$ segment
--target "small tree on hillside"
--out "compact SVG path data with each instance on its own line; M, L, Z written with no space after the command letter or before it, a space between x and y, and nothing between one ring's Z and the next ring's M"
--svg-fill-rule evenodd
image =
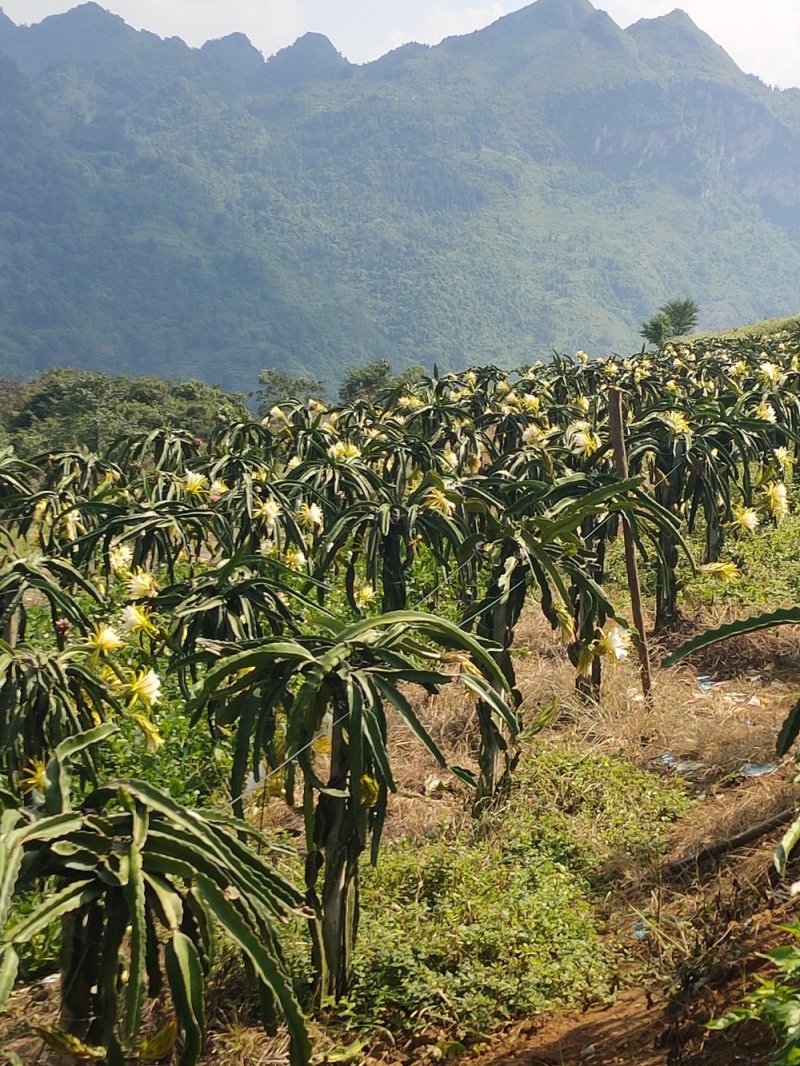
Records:
M640 335L651 344L660 348L672 337L685 335L692 332L696 327L699 311L697 304L690 298L670 300L660 308L657 314L642 324Z

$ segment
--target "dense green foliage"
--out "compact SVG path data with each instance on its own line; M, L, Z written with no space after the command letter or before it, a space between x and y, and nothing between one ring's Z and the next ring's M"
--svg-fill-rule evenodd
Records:
M766 953L765 957L777 971L776 977L767 978L759 977L757 987L746 996L743 1004L710 1023L710 1028L716 1030L727 1030L745 1021L757 1020L770 1028L776 1041L769 1062L771 1066L794 1066L800 1057L800 1027L798 1023L798 1012L800 1008L800 986L797 981L800 970L800 949L796 941L800 934L800 927L796 923L783 928L794 936L795 940Z
M81 447L103 452L119 438L160 427L183 427L204 440L226 420L237 420L248 415L243 397L227 394L200 381L174 383L155 378L134 378L97 371L51 370L23 386L9 384L0 413L0 420L6 439L20 455L29 456L50 451L66 451Z
M450 367L489 362L509 366L551 350L632 350L641 320L674 292L690 291L702 306L705 329L794 311L799 260L800 105L797 93L774 91L744 73L680 11L622 30L585 0L540 0L480 32L430 48L410 44L360 68L346 62L323 37L308 35L267 62L238 34L196 50L135 31L93 3L27 28L0 17L0 178L4 207L0 228L0 357L5 375L23 378L57 365L202 379L249 393L263 367L335 382L345 366L378 360Z
M662 851L671 822L691 806L683 789L622 760L574 751L546 750L523 761L508 809L471 831L433 841L403 841L387 850L377 869L369 874L364 883L364 927L348 1009L359 1018L398 1029L441 1028L462 1039L484 1034L495 1022L539 1013L558 1004L584 1001L600 996L608 987L616 961L614 944L601 938L591 902L606 890L603 871L612 855L654 858Z

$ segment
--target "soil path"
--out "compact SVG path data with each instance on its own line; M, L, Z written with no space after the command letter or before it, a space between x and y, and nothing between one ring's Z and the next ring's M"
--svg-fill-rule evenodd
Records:
M550 1019L536 1032L520 1028L477 1058L463 1060L467 1066L618 1066L623 1063L647 1066L764 1066L769 1060L772 1043L769 1034L749 1023L723 1033L710 1032L695 1018L680 1015L662 1002L655 1002L640 989L629 989L621 992L610 1006L591 1010L579 1016L567 1015Z

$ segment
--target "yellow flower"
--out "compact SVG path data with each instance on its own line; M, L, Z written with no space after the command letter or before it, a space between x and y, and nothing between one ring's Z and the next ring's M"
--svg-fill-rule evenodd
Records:
M481 676L480 672L473 662L469 652L456 650L442 653L440 657L443 663L456 666L456 674L467 673L473 676L477 677Z
M361 450L355 445L349 442L340 440L335 442L327 450L329 457L335 462L343 462L341 463L353 462L361 457Z
M228 492L229 488L225 481L220 479L216 479L211 483L210 490L210 494L212 498L218 498Z
M558 632L561 640L564 644L570 644L575 638L574 620L564 601L559 598L554 601L553 606L556 615Z
M157 727L144 715L140 713L132 713L128 716L139 726L145 736L147 751L154 752L163 746L165 742L158 731Z
M183 483L187 495L192 496L198 496L203 494L207 488L208 482L207 477L203 474L192 471L186 471L184 476Z
M787 496L787 489L785 484L781 482L771 482L764 487L766 498L767 507L776 519L780 519L786 517L789 512Z
M330 754L331 750L331 742L333 723L333 717L330 711L327 711L322 720L320 730L312 745L312 750L319 754Z
M674 410L670 410L662 414L662 419L675 434L691 433L691 427L685 416L680 411Z
M378 782L374 777L365 774L361 777L359 782L360 790L360 805L370 808L375 806L380 795L380 788Z
M295 570L301 570L306 566L307 562L306 556L302 550L298 549L294 549L287 552L285 556L285 562L288 567Z
M366 584L362 584L357 587L354 594L354 599L357 607L361 609L373 602L376 598L376 593L374 588L370 585Z
M763 401L756 409L755 416L774 425L777 421L777 416L773 405L766 401Z
M412 412L421 408L424 404L423 399L415 395L403 395L398 398L397 405L399 409Z
M781 378L781 373L779 368L773 363L768 361L764 361L760 363L756 376L759 381L764 385L768 387L773 386L778 384Z
M40 499L35 505L33 511L33 517L35 522L40 523L44 521L47 515L47 512L49 508L49 499Z
M575 669L580 677L588 677L591 672L592 664L596 655L595 649L593 644L583 644L580 649L578 655L578 661Z
M450 443L448 442L445 446L441 458L442 466L445 468L446 472L452 474L456 469L458 465L458 457L453 451Z
M586 396L580 395L574 401L576 407L584 414L588 413L590 409L590 401Z
M523 393L518 399L518 405L521 411L531 414L537 414L540 409L540 401L538 397L531 393Z
M22 780L23 791L27 793L35 791L42 793L44 792L47 784L46 773L46 765L44 760L38 759L30 759L26 770Z
M124 642L113 628L107 624L98 624L87 639L87 645L93 649L101 655L107 655L123 646Z
M441 490L432 487L426 492L423 505L426 509L433 510L438 512L446 517L451 517L455 512L456 506Z
M732 561L720 561L706 564L700 567L702 572L725 583L729 583L739 579L740 573L737 564Z

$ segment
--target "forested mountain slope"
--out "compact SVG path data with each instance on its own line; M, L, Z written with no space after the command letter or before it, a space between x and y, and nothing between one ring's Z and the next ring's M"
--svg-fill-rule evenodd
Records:
M795 312L800 271L800 91L775 91L743 72L680 11L623 30L586 0L540 0L478 32L431 47L409 44L363 67L349 64L326 38L311 32L267 61L239 33L196 49L137 30L92 3L26 28L0 16L0 374L22 377L56 364L216 381L229 388L251 390L261 366L336 378L344 366L379 358L456 367L474 363L517 364L551 349L628 350L638 346L640 321L671 296L690 295L701 305L703 328Z

